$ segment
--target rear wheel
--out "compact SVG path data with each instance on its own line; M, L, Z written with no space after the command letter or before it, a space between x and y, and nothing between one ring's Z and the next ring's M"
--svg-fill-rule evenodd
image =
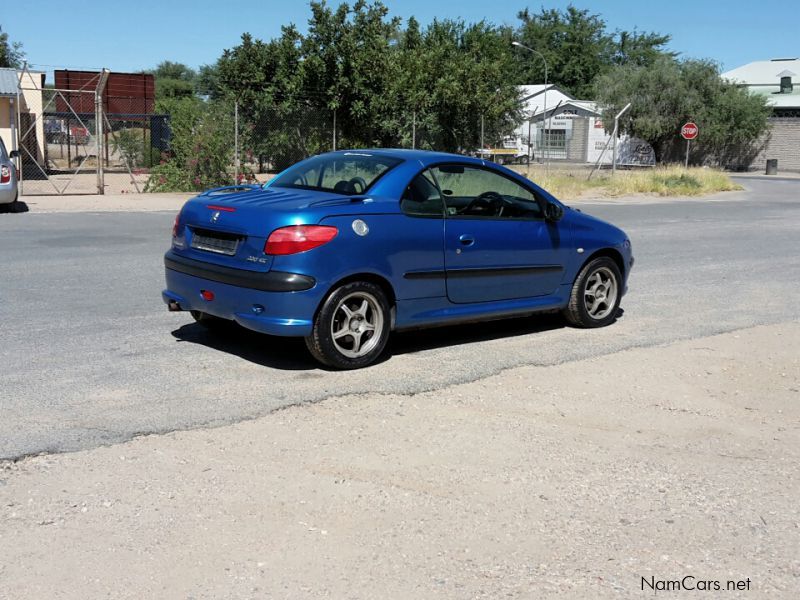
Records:
M366 282L352 282L340 286L327 298L315 319L311 335L305 338L306 344L312 355L323 364L340 369L352 369L364 367L374 362L384 350L388 338L390 326L390 309L386 296L379 286Z
M231 328L236 325L235 321L224 319L196 310L191 310L190 313L196 322L211 331L223 331Z
M563 313L569 323L577 327L590 328L606 326L615 320L621 298L621 286L622 278L618 267L613 259L606 257L598 257L585 265L574 282L568 306L564 309Z

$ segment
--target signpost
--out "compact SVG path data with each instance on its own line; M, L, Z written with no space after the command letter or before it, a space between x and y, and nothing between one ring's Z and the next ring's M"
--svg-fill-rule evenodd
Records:
M690 121L684 124L681 129L681 136L687 141L685 163L685 168L688 168L689 151L690 147L691 140L696 139L699 133L699 128L695 123Z

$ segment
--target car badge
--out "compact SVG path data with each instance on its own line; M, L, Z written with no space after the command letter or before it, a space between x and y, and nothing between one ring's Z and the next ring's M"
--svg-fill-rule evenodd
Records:
M352 228L355 233L360 236L366 236L369 232L369 227L362 219L357 219L352 222Z
M210 220L211 223L216 223L218 220L220 216L220 211L216 211L211 215Z

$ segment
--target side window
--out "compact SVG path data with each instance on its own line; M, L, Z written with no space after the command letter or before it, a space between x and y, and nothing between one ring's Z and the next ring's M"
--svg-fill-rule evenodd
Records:
M401 199L401 210L406 214L412 216L435 217L443 217L444 208L441 195L429 171L426 171L416 176L407 187Z
M496 219L536 219L542 217L541 209L533 193L509 178L490 170L459 165L444 165L431 169L441 188L448 216L453 217L478 217Z

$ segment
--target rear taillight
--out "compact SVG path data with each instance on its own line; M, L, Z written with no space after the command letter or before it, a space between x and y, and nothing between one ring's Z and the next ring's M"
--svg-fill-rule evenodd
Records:
M7 166L3 165L0 169L0 183L4 184L9 182L11 178L11 169Z
M298 225L279 228L272 232L265 245L264 252L269 255L286 255L298 253L313 249L331 241L338 233L338 228L329 226L307 225Z
M172 237L174 238L178 237L179 226L179 222L181 214L180 211L176 216L174 222L172 230Z

